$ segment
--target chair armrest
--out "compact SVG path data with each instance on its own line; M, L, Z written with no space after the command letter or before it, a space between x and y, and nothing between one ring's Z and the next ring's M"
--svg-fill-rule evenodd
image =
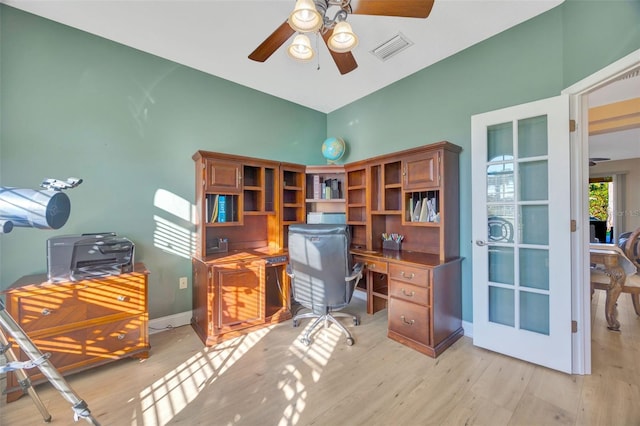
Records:
M359 280L362 276L363 264L359 263L357 263L353 266L351 275L345 277L345 281L349 282L355 279Z

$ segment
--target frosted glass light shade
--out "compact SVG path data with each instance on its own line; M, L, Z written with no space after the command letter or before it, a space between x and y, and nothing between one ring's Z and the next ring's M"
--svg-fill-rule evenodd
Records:
M353 32L350 24L345 21L337 23L328 42L328 47L333 51L339 53L344 53L350 51L358 45L358 38Z
M296 60L301 61L307 61L311 60L314 56L314 52L311 46L309 38L303 34L298 34L294 39L291 45L288 47L287 52L289 56Z
M293 11L289 17L288 22L292 29L300 33L315 32L323 25L323 19L321 15L317 10L312 0L297 0L296 4Z

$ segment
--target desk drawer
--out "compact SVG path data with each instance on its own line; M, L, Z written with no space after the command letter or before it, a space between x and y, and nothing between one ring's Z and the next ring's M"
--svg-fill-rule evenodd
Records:
M115 275L106 285L93 285L80 288L77 292L77 296L78 300L88 305L88 319L98 318L109 315L122 313L135 314L146 312L145 283L142 279L135 279L140 277L130 277L126 280L118 280Z
M389 276L390 280L400 281L423 287L429 287L429 270L421 268L403 265L391 264L389 267Z
M32 338L33 342L41 352L50 354L49 361L62 373L71 370L81 369L93 364L121 358L132 352L146 348L148 344L145 339L147 334L146 325L141 318L129 318L123 320L75 330L55 335ZM38 368L25 370L35 381L44 378ZM21 349L18 355L22 361L29 358Z
M122 313L136 314L145 312L146 307L144 282L138 282L134 280L118 282L114 280L113 284L107 285L83 284L76 284L65 286L60 286L57 291L41 291L27 292L11 296L13 301L17 302L17 313L16 320L23 329L28 332L45 330L54 327L66 326L85 321Z
M27 332L44 330L64 324L71 324L83 321L87 318L87 304L75 298L76 293L74 287L68 287L60 291L42 291L26 292L22 294L14 294L10 295L10 301L7 305L15 319L22 329Z
M389 283L389 296L392 297L427 306L429 305L429 288L417 286L411 284L390 280Z
M148 344L146 340L147 332L146 328L147 326L142 316L135 318L131 318L120 321L100 325L87 330L86 341L87 352L94 357L101 358L117 359L125 356L134 351L146 348Z
M354 259L356 263L362 263L365 267L367 269L373 272L387 274L388 270L388 264L387 262L365 257L356 256Z
M388 328L392 331L424 345L429 345L429 333L430 327L429 312L429 308L421 305L394 298L389 298L388 323Z

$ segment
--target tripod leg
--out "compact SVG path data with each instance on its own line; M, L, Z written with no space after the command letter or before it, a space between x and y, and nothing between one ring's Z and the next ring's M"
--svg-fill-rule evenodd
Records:
M47 359L43 363L38 365L38 367L42 373L60 394L71 404L74 411L74 420L76 421L81 418L85 420L89 423L96 426L100 425L97 421L91 414L86 402L80 399L63 377ZM5 310L4 303L0 299L0 326L4 328L15 340L18 345L29 358L34 361L41 358L42 354L20 326L13 319Z
M32 386L30 380L24 370L19 369L14 371L19 382L24 392L25 392L29 395L40 412L45 422L51 422L51 416ZM12 362L19 361L12 350L9 346L5 353L5 355L8 361ZM0 344L5 347L10 344L0 329Z

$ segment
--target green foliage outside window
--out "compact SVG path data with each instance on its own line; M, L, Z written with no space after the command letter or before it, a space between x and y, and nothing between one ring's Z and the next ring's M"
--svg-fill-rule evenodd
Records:
M607 215L609 195L608 184L609 183L604 182L600 183L591 183L589 186L589 213L590 217L599 219L600 220L607 220L608 214Z

